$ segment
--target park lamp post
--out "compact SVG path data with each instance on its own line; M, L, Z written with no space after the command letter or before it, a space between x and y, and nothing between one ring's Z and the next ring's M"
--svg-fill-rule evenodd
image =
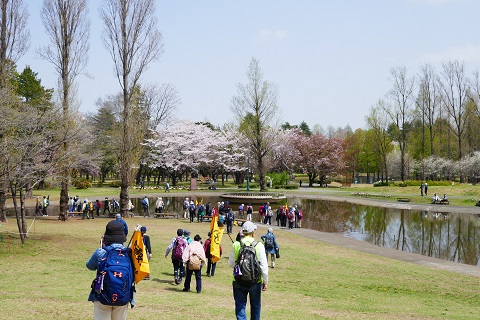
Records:
M247 177L247 191L250 191L250 156L249 154L247 162L248 166Z

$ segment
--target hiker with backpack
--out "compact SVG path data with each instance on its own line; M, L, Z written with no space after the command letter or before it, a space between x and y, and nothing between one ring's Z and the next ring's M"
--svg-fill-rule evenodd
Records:
M125 220L124 221L120 213L117 213L116 215L115 213L115 217L117 221L121 222L124 227L125 236L128 236L128 232L129 232L128 226Z
M196 205L195 205L194 201L191 201L189 207L189 211L190 223L193 223L195 216L196 209Z
M109 217L111 215L110 206L110 202L107 196L104 201L104 205L103 214L104 216L107 210L108 212Z
M205 215L205 207L203 203L200 203L198 209L197 218L197 222L203 222L203 218Z
M187 229L186 228L183 232L183 238L187 241L187 245L191 243L193 240L194 239L190 238L191 232Z
M288 227L288 229L292 229L294 228L295 218L295 212L294 208L290 208L287 216L289 224Z
M49 198L49 194L48 197L44 196L43 197L43 207L42 216L48 216L47 208L49 207L50 203Z
M88 200L84 200L82 208L83 215L82 216L82 220L86 219L84 218L90 219L89 214L89 209Z
M235 217L233 212L231 208L229 208L229 210L226 214L225 218L225 222L227 227L227 232L228 234L232 234L233 232L233 226Z
M206 264L206 258L201 241L201 237L197 234L192 242L188 245L184 251L182 256L183 264L186 269L186 276L183 291L188 293L190 290L190 286L192 275L195 272L196 284L196 292L200 293L202 289L201 272L202 265Z
M155 213L161 213L163 212L164 204L162 197L157 197L157 200L155 206Z
M252 205L249 203L247 206L246 210L247 214L246 220L248 221L252 221L252 217L253 209Z
M250 319L259 320L261 311L261 292L267 290L268 276L268 264L264 245L254 239L254 232L257 228L255 224L249 220L242 224L242 232L245 236L240 240L233 243L233 249L230 253L228 263L233 269L233 274L234 278L232 284L235 303L235 313L237 319L247 319L246 312L247 296L249 296L250 306Z
M102 203L97 199L95 202L95 208L97 217L99 217L101 208L102 207Z
M165 255L166 259L171 250L172 252L171 258L174 270L174 278L175 284L181 284L182 280L185 275L185 269L183 263L183 252L187 246L187 242L183 236L183 229L177 229L177 235L171 242L167 248Z
M268 264L268 257L270 254L271 260L271 267L275 269L275 257L277 253L279 250L278 243L277 245L275 234L274 236L273 230L272 228L268 228L268 230L267 234L261 236L261 238L264 242L265 250L266 250L267 262Z
M184 219L189 219L189 206L190 206L188 198L185 198L184 202L183 200L183 204L184 216L183 214Z
M266 209L266 214L265 218L264 223L265 224L271 225L272 223L273 210L272 210L271 206L268 206L268 209Z
M151 243L149 235L146 234L147 230L146 226L142 226L140 229L141 234L144 245L145 248L148 261L150 261L150 260L152 256ZM143 279L145 280L150 280L150 274Z
M149 206L149 202L147 196L144 196L144 197L141 202L143 210L143 217L145 218L147 214L149 219L150 217Z
M106 230L101 241L101 247L96 249L86 264L87 269L97 271L97 275L92 284L91 291L88 300L94 302L94 319L127 319L128 302L134 307L134 276L131 255L131 249L124 247L123 243L127 240L122 223L116 220L111 220L106 226Z
M265 205L263 204L261 205L260 205L258 213L259 213L260 219L260 223L264 223L265 215Z

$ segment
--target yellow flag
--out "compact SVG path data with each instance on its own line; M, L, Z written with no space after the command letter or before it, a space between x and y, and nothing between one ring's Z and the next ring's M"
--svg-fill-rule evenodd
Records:
M212 262L215 263L219 260L220 260L220 247L223 234L223 228L218 227L218 221L219 215L215 214L212 218L210 229L211 231L211 237L210 252L212 256Z
M146 249L144 245L143 238L140 231L135 231L132 240L131 244L132 256L134 272L134 279L135 283L137 283L144 279L144 278L150 274L150 269L148 259L146 252Z

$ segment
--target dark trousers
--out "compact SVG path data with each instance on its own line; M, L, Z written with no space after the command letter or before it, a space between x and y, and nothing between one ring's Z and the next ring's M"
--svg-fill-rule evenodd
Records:
M196 283L196 291L199 292L202 290L201 271L201 267L200 270L190 270L187 268L186 272L186 276L185 280L184 285L185 290L190 290L190 286L191 282L192 274L195 273Z
M213 263L211 258L208 259L207 268L207 272L206 270L207 275L214 276L215 271L216 267L216 263Z
M261 303L262 283L258 283L248 286L241 285L233 281L233 292L235 303L235 310L236 318L242 320L247 318L246 313L247 297L249 297L250 305L250 320L259 320L261 312Z
M266 216L265 215L264 224L268 224L271 225L271 220L272 216Z
M229 220L226 221L227 229L227 233L232 234L233 232L233 221Z
M172 263L174 268L174 276L177 280L177 278L182 279L185 275L185 268L182 261L180 261L176 259L172 259Z

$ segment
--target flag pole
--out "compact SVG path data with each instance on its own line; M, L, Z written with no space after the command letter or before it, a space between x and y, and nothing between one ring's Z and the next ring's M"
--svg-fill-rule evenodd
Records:
M133 238L135 231L139 231L141 226L140 224L137 224L128 243L127 247L126 245L127 248L130 247L131 242Z
M233 244L234 242L230 234L231 233L227 233L232 242Z

